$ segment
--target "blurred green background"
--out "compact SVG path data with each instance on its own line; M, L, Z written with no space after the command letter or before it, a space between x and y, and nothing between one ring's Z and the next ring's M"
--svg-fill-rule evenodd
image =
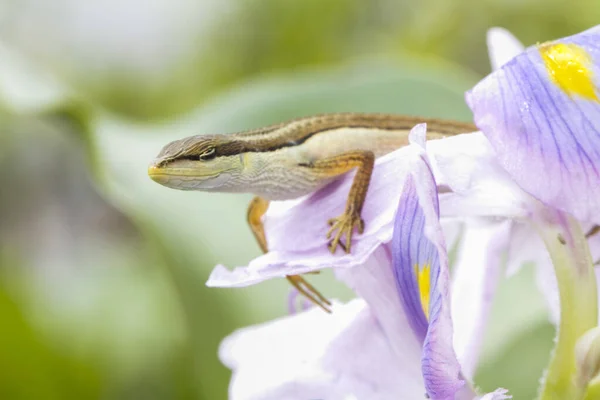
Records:
M177 192L152 183L146 176L146 165L166 142L186 135L247 129L299 116L332 111L379 111L470 120L462 94L489 71L485 35L490 26L504 26L528 45L578 32L600 21L599 1L430 0L416 1L372 0L89 0L0 0L0 399L226 399L229 373L217 360L218 341L237 328L285 315L289 286L281 280L235 290L205 288L204 284L214 264L244 265L259 252L244 221L248 196ZM502 282L475 382L484 389L508 387L516 399L533 398L552 343L553 329L548 323L543 302L535 287L532 267ZM345 300L352 295L326 272L310 279L325 293Z

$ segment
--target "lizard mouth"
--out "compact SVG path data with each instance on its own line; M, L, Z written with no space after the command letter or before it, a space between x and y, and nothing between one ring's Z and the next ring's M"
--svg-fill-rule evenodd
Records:
M219 173L204 171L199 171L198 169L190 168L168 168L162 167L155 165L150 165L148 168L148 174L150 178L154 180L159 179L164 176L181 177L193 177L210 179L219 175Z
M183 190L207 190L219 188L222 185L229 179L229 174L222 172L218 173L206 171L202 171L192 168L177 168L161 167L153 164L148 167L148 176L154 181L166 187Z

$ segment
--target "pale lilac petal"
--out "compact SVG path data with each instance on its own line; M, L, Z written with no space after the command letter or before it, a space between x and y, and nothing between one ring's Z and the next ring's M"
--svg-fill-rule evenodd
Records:
M473 111L475 123L489 139L496 153L500 163L523 189L550 206L570 213L581 221L596 221L600 212L600 110L600 92L598 88L600 76L600 27L595 27L585 32L547 44L531 47L485 78L466 95L467 102ZM565 44L586 55L569 60L580 60L581 68L577 68L578 73L567 74L563 82L570 82L562 86L554 82L545 64L541 51L557 44ZM577 85L571 83L582 80L588 83Z
M328 229L327 220L343 212L354 174L349 174L314 194L296 200L273 202L270 206L264 219L265 226L270 252L251 261L247 267L238 267L231 271L222 266L217 266L211 274L206 285L223 287L246 286L271 278L304 273L329 267L334 268L348 268L363 264L378 247L391 240L394 220L397 204L405 177L418 156L419 151L415 150L416 145L409 145L378 159L375 165L362 215L365 222L365 230L362 234L354 233L351 254L346 254L340 248L335 254L331 254L327 247L328 240L326 234ZM417 136L424 134L424 126L416 127L419 132Z
M440 205L443 215L450 217L470 216L477 217L493 217L487 220L498 223L507 219L511 220L510 239L506 245L507 256L506 260L508 276L514 275L526 263L536 264L536 275L539 288L545 294L553 322L558 321L558 297L555 278L550 259L544 244L535 229L526 221L543 207L537 200L523 191L499 164L488 140L480 132L472 134L461 135L443 140L428 142L428 149L437 181L451 189L440 195ZM590 243L592 250L597 249L596 253L600 260L600 235L598 235L597 247L592 246L597 238L592 238ZM456 330L467 329L459 319L456 323ZM469 377L469 364L460 356L461 362L465 362L465 373ZM458 355L462 354L462 349L456 341ZM459 309L463 307L453 303L453 308ZM457 337L463 336L458 331Z
M490 225L490 230L498 229L497 237L490 231L487 238L482 236L478 238L487 242L487 253L476 245L468 246L469 238L468 228L464 231L466 242L462 245L471 247L463 254L474 258L461 260L460 249L456 273L457 287L452 289L456 297L452 302L455 333L455 348L460 358L463 376L470 378L476 366L477 356L481 343L481 334L485 324L486 311L490 302L489 296L495 285L499 266L493 259L507 250L511 239L506 237L506 231L510 229L514 219L525 219L535 212L539 203L519 187L498 163L489 142L480 132L435 141L428 141L427 150L438 185L445 190L440 195L440 206L443 216L464 218L470 216ZM469 280L474 279L479 282L471 286ZM478 256L481 264L477 265ZM472 297L470 301L464 297ZM475 271L471 269L480 267Z
M433 399L451 399L466 385L461 376L460 367L453 348L452 333L452 323L449 300L449 282L448 261L442 229L440 224L436 185L426 158L422 157L423 162L414 166L411 176L406 179L403 192L399 202L392 244L392 259L395 278L405 312L418 339L423 340L422 370L428 396ZM428 321L423 311L417 280L416 271L423 270L423 266L429 266L429 276L430 288L429 292ZM463 388L468 393L470 388Z
M427 152L429 156L436 181L440 185L450 189L440 194L440 207L443 217L489 217L512 218L528 218L532 211L530 206L535 203L535 199L523 191L499 163L490 143L482 133L477 133L464 134L440 140L432 140L427 142Z
M406 331L411 331L409 321L400 302L400 298L395 281L392 266L390 244L386 244L377 249L365 264L356 268L335 270L335 275L358 295L368 303L373 314L377 319L383 331L388 338L391 349L399 356L406 360L405 364L394 366L402 376L408 377L415 382L420 382L421 388L425 388L420 368L414 368L415 365L420 366L421 360L422 341L415 334L407 335Z
M493 70L497 70L509 61L525 50L525 48L519 40L506 29L498 27L493 27L488 30L487 35L487 44L490 61Z
M452 299L451 306L454 325L454 348L461 365L463 375L468 379L472 379L477 366L485 328L496 289L501 277L503 256L509 243L511 230L511 221L507 220L499 222L479 221L470 221L464 232L453 268L452 281Z
M288 315L292 315L297 313L299 308L301 310L305 310L309 309L312 305L308 299L304 296L302 296L300 292L295 288L290 290L288 297ZM305 303L309 301L309 304Z
M531 263L536 265L536 280L538 287L544 295L550 312L550 321L557 324L559 315L558 291L551 261L545 246L536 231L527 221L530 216L539 212L542 207L538 201L519 188L503 168L499 165L489 142L481 133L461 135L446 139L428 142L427 147L437 182L446 186L452 191L440 194L440 205L443 215L450 217L464 216L485 217L492 217L492 221L499 222L498 218L511 219L510 241L506 245L507 255L506 259L507 275L511 276L519 271L524 264ZM600 260L600 233L588 239L593 261ZM466 329L464 323L457 320L455 324L455 330ZM463 370L469 377L469 363L464 362ZM581 224L586 232L593 224ZM457 352L460 356L462 351L457 342ZM453 308L463 308L453 302ZM462 364L464 358L458 356ZM459 337L458 331L455 337Z
M412 380L409 376L419 374L419 363L397 356L395 352L390 351L388 338L384 335L376 319L362 300L355 300L345 305L335 304L332 314L325 314L321 310L315 309L264 324L239 330L224 340L220 349L220 358L233 372L229 396L231 400L305 399L364 399L385 400L423 398L424 394L422 382ZM410 367L415 371L409 375L403 375L395 365ZM412 335L411 329L404 329L405 334Z
M464 228L463 224L460 220L452 219L446 218L448 219L441 219L440 222L442 226L443 231L447 246L451 253L460 243L461 236Z
M513 275L519 271L522 265L529 263L535 264L537 266L546 265L550 268L549 271L552 271L552 263L550 257L542 240L532 225L527 222L514 222L512 226L510 235L511 239L508 247L506 272L509 277Z

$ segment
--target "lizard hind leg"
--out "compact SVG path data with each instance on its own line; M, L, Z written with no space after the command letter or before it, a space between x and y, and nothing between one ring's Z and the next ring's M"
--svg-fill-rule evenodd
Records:
M251 201L248 207L247 214L247 221L258 244L262 252L264 253L268 252L268 248L262 218L269 206L269 201L256 195Z
M585 235L585 239L589 239L600 232L600 225L593 225ZM598 260L597 260L592 264L595 266L600 266L600 259Z
M268 252L268 248L262 217L268 209L269 201L258 196L253 198L248 208L247 215L247 221L259 246L264 253ZM288 275L286 278L296 290L307 298L313 303L327 312L331 312L330 310L331 302L326 298L300 275Z
M585 235L586 239L588 239L593 236L600 232L600 225L594 225Z
M326 312L331 314L331 302L326 298L316 289L300 275L289 275L285 277L292 285L296 290L303 295L313 303L318 306Z

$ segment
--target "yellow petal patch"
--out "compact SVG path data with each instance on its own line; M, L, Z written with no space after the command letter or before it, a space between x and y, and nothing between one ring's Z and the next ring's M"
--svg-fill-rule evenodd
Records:
M548 72L552 81L566 93L570 96L577 95L590 100L599 101L592 78L593 74L591 68L591 59L588 53L582 48L574 44L556 43L545 43L538 47Z
M429 319L430 288L430 269L431 269L429 264L425 264L420 269L418 265L415 265L415 272L416 274L422 308L427 319Z

